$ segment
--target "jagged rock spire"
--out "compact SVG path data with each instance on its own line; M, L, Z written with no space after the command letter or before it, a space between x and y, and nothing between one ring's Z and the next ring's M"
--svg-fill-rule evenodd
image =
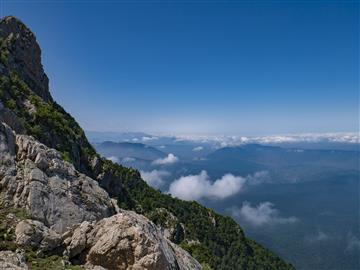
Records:
M44 72L41 60L41 50L37 42L34 34L18 19L12 16L6 16L0 20L0 36L3 40L3 44L7 47L9 54L5 66L0 67L1 73L15 71L18 73L22 80L26 82L33 91L35 93L41 97L46 101L51 101L52 99L49 91L48 78Z

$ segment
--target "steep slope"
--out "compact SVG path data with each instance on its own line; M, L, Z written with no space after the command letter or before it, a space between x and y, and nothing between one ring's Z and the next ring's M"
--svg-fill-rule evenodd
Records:
M129 210L133 210L147 217L155 223L163 227L163 234L186 250L206 267L214 269L292 269L291 265L287 264L274 254L245 237L241 227L230 218L219 215L195 202L186 202L161 193L149 187L141 178L139 173L135 170L126 168L100 158L87 140L83 131L73 118L54 102L48 90L48 81L41 64L40 57L40 50L32 33L26 26L14 17L6 17L0 21L0 75L0 101L3 105L0 109L0 122L4 122L17 133L31 135L37 140L50 148L54 148L60 152L62 159L69 161L74 165L74 169L87 176L97 180L100 186L108 192L110 197L116 198L120 207Z

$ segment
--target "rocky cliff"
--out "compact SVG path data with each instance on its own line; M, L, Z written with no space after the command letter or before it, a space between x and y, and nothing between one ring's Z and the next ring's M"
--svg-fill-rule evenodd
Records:
M2 72L6 72L10 69L17 72L27 85L38 95L46 101L51 101L52 99L49 91L48 78L44 72L43 67L41 64L41 51L33 33L28 28L13 17L5 17L1 22L1 28L0 37L2 40L2 46L8 50L7 56L7 64L9 69L3 69Z
M41 52L34 35L24 24L14 17L6 17L0 21L0 214L0 268L24 269L64 269L81 266L90 269L201 269L291 269L291 266L269 251L245 237L241 228L231 219L220 215L194 202L185 202L160 193L147 185L136 170L123 167L101 158L88 142L82 129L72 117L52 99L48 87L48 80L41 64Z

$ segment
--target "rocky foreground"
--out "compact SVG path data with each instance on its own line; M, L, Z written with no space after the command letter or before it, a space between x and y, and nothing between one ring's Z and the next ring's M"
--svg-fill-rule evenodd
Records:
M26 135L18 135L3 122L0 126L0 199L3 209L23 209L31 219L19 218L10 213L5 217L6 228L1 228L13 236L14 243L18 248L14 251L0 251L0 269L27 269L25 262L25 251L22 247L33 247L41 258L45 254L56 254L63 257L62 263L66 265L72 262L90 269L102 267L106 269L200 269L200 264L185 251L165 238L159 228L146 218L133 212L119 209L117 205L99 185L98 182L75 170L73 165L62 160L59 153L55 150L49 148Z

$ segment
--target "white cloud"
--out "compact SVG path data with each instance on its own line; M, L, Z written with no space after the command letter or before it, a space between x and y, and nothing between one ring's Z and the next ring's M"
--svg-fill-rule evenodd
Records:
M122 160L122 162L126 163L127 162L134 162L135 160L135 158L129 157L124 157Z
M203 149L203 147L202 146L198 146L198 147L193 148L193 151L202 151Z
M151 171L140 171L141 177L151 186L156 188L160 188L164 183L164 177L169 176L170 174L170 173L164 170L155 170Z
M279 211L273 207L275 206L270 202L265 202L261 203L257 206L252 207L249 202L245 201L240 209L236 208L231 209L232 214L234 218L240 219L249 223L255 226L259 226L267 224L282 224L293 223L299 220L295 217L281 217Z
M118 158L114 156L109 156L111 157L107 157L106 159L111 161L115 163L119 163L119 159Z
M341 143L346 143L353 144L360 143L360 134L353 132L334 132L332 133L313 133L291 134L282 135L264 136L256 136L252 137L240 136L221 136L193 135L176 135L176 141L189 141L203 143L208 143L212 144L218 148L221 147L225 147L240 146L246 144L254 143L265 144L279 144L286 143L284 144L299 143L316 143L320 142Z
M166 156L168 157L162 158L157 159L152 162L155 165L163 165L172 164L178 162L178 157L177 157L171 153Z
M159 138L154 136L154 137L143 136L145 137L142 137L142 141L146 142L149 141L156 140Z
M219 199L223 199L227 197L231 196L239 192L242 188L246 181L246 179L242 177L235 176L231 174L227 174L211 183L208 175L206 171L202 171L199 175L190 175L181 177L173 182L170 187L168 192L174 196L186 200L197 200L202 198Z
M158 148L165 149L167 147L164 145L162 145Z

